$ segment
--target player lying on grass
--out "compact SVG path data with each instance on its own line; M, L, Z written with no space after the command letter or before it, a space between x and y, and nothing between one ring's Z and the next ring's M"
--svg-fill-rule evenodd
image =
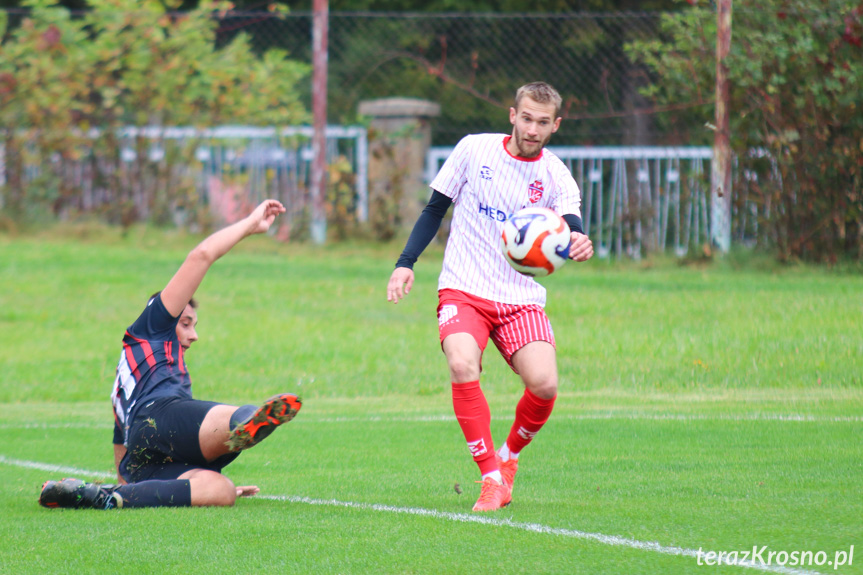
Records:
M51 508L100 508L182 506L231 506L238 496L249 496L260 492L257 486L236 486L220 472L244 450L260 442L278 426L291 420L302 405L296 395L285 393L269 398L261 406L247 405L240 407L193 399L185 353L196 340L197 306L193 296L211 265L247 236L267 232L278 214L285 212L284 206L276 200L266 200L244 219L212 234L193 249L164 289L152 296L143 312L126 331L112 394L115 415L114 452L118 476L118 485L102 485L69 478L44 483L39 500L41 505Z
M527 206L552 208L563 216L571 228L570 259L583 262L593 256L592 242L582 231L579 190L568 168L555 156L543 148L560 125L560 96L550 85L539 82L520 87L509 114L513 133L472 135L462 139L430 185L433 196L419 218L388 282L387 299L396 303L410 291L414 280L412 265L434 237L449 206L455 206L439 281L438 321L441 344L450 370L454 411L470 451L482 474L482 487L474 511L490 511L509 505L520 452L528 445L550 417L557 393L558 383L554 336L544 309L546 289L531 278L517 273L506 261L499 246L503 226L507 216ZM515 410L515 419L505 443L495 452L490 429L490 410L479 383L482 355L490 337L526 388Z

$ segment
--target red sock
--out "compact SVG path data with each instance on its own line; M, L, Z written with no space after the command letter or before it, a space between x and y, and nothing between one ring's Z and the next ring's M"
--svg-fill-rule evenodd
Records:
M515 415L515 419L507 440L507 446L511 452L518 453L531 442L533 438L548 420L554 405L556 396L550 399L541 399L525 388L525 393L517 405Z
M481 389L478 381L463 383L452 383L452 390L453 406L456 417L465 437L470 451L482 474L492 472L498 469L490 428L491 415L487 401Z

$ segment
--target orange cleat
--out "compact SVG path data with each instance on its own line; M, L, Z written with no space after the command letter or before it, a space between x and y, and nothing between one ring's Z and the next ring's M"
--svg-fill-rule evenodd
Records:
M493 479L488 478L478 483L482 483L481 493L476 503L473 508L473 511L494 511L510 504L511 500L511 488L506 484L499 484Z
M518 459L511 459L504 461L497 454L497 462L504 482L510 489L512 491L514 487L514 480L518 467Z
M240 451L252 447L267 437L279 426L292 420L302 406L300 398L293 394L280 394L270 398L247 419L236 426L230 433L229 438L226 444L232 452Z

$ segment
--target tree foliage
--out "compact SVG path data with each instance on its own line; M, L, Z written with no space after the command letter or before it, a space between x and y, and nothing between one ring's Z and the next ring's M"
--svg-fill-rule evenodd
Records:
M26 14L16 26L8 26L8 15L2 12L0 56L0 128L5 139L7 162L7 209L17 215L49 204L56 214L76 207L82 195L68 175L71 163L99 172L110 217L124 219L158 214L189 199L195 187L176 170L195 150L193 142L169 151L156 162L136 162L128 168L119 155L118 129L125 126L210 126L229 123L275 126L302 123L308 116L297 95L296 85L308 75L308 65L290 60L286 51L273 49L257 56L242 33L223 45L218 43L219 21L214 16L227 5L203 1L198 9L183 13L168 11L175 7L153 0L136 3L134 12L122 0L91 0L85 12L73 12L46 0L26 0ZM27 165L38 174L35 181L24 182L24 172ZM140 177L123 179L130 170L137 170ZM138 140L139 152L152 143Z
M782 258L833 261L842 256L863 258L863 58L863 3L844 0L763 0L757 3L734 3L731 51L726 63L730 83L731 139L738 166L735 182L738 199L744 191L759 203L762 228ZM633 43L628 47L632 57L652 69L656 77L644 93L659 103L712 98L715 84L716 15L707 8L696 7L662 17L663 38ZM709 125L713 118L703 116L702 123Z
M509 12L554 13L580 11L660 10L672 9L673 0L535 0L528 5L522 0L330 0L328 3L330 11L424 12ZM285 6L293 11L307 11L312 9L313 0L287 0L270 3ZM258 11L265 4L257 0L235 0L232 4L235 10ZM202 4L199 0L174 1L174 9L181 11L194 10ZM86 9L86 0L61 0L56 3L72 9ZM21 5L21 0L0 0L0 7L17 7Z

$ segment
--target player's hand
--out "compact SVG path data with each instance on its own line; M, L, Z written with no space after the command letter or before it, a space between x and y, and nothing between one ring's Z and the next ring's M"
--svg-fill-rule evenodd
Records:
M397 304L399 300L405 297L411 290L414 280L414 274L411 269L404 267L398 267L393 272L388 283L387 290L387 300Z
M592 242L588 236L577 232L571 232L571 242L569 254L569 258L575 261L582 262L586 261L592 257L594 253L593 249Z
M237 486L236 491L237 497L250 497L255 495L259 493L260 491L259 487L255 486Z
M276 216L287 211L280 201L269 199L263 201L247 218L249 225L248 234L257 234L266 232L272 224Z

